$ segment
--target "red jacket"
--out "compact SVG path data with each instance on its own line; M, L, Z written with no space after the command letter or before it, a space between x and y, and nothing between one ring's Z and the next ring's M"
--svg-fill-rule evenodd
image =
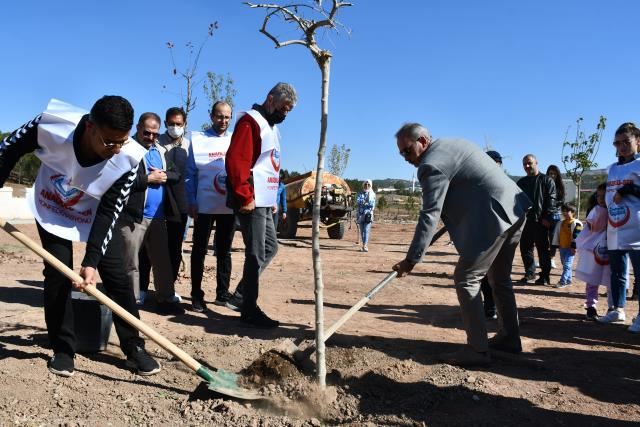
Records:
M261 153L261 147L260 126L249 114L245 114L237 122L231 138L230 146L226 154L225 162L227 175L227 179L234 197L240 206L246 206L254 200L254 189L250 180L251 176L251 170Z

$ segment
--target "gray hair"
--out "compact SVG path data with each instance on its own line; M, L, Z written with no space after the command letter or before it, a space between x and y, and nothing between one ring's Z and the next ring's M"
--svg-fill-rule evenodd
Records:
M422 136L423 136L430 140L431 138L428 130L419 123L405 123L395 134L396 139L403 138L408 138L412 140L418 140Z
M283 82L279 82L270 90L268 95L272 95L275 103L279 104L282 102L287 102L293 105L297 104L297 94L295 89L292 85Z

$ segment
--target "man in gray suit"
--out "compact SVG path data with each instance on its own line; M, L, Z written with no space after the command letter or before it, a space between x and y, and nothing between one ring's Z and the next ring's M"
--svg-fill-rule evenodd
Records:
M460 139L432 139L426 128L417 123L404 124L396 134L398 149L405 160L418 168L418 175L423 191L423 204L413 239L405 259L392 267L400 278L408 274L421 259L437 227L440 217L446 226L460 256L454 272L455 288L461 308L468 346L459 351L444 356L443 360L449 363L464 366L490 364L489 349L518 353L522 351L519 331L517 310L511 277L513 259L526 218L526 213L531 204L528 198L506 174L476 145ZM480 288L481 279L486 273L489 279L498 312L499 331L492 339L488 340Z

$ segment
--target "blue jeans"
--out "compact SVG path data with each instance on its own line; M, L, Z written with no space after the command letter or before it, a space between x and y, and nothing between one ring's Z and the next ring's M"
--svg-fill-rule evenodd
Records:
M559 248L560 255L561 261L563 268L562 274L560 280L561 283L565 283L567 284L571 283L572 279L572 269L574 257L573 250L570 248Z
M367 245L369 240L372 223L371 222L369 223L361 222L359 223L362 242L363 245Z
M611 273L611 290L613 306L617 308L624 308L626 304L627 264L627 254L630 259L634 273L636 287L640 278L640 250L608 250Z

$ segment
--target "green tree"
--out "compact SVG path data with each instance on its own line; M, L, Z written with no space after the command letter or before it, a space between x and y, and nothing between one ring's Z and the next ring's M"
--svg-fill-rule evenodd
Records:
M9 177L10 180L19 184L31 185L34 182L41 163L34 153L28 153L20 158L12 170ZM3 140L11 134L0 132L0 141Z
M382 213L386 208L388 206L388 202L386 197L384 196L382 196L377 199L376 206L380 213L381 212Z
M223 101L230 105L233 111L234 107L234 98L237 94L237 91L234 86L234 81L229 73L225 76L208 71L207 74L206 80L203 85L203 90L209 101L208 111L211 111L214 103L219 101ZM202 127L203 130L207 129L211 127L211 122L207 121Z
M332 148L331 148L328 160L328 168L329 172L335 175L342 177L347 166L350 155L350 150L344 143L340 146L333 144Z
M597 167L597 163L594 160L598 152L602 134L606 126L606 117L600 116L594 132L587 136L582 129L583 118L576 119L576 131L574 139L569 139L570 126L566 131L562 150L562 160L567 176L573 181L577 188L577 193L580 194L580 190L582 186L582 177L585 171ZM577 216L579 216L580 210L580 197L578 197L577 204Z
M352 192L359 193L362 189L362 181L357 179L345 179L345 180L349 186Z

